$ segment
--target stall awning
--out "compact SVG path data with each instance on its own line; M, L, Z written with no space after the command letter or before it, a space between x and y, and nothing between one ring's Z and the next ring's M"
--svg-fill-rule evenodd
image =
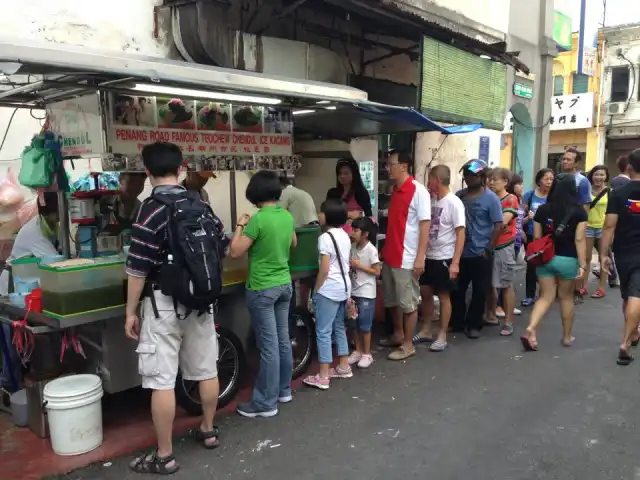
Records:
M343 85L276 76L118 52L107 52L64 44L0 38L0 74L21 78L20 83L9 85L0 81L0 103L24 103L29 106L63 100L67 91L69 97L96 89L125 91L137 82L202 90L254 94L282 98L281 106L302 106L314 104L318 100L353 103L367 100L367 92Z
M368 102L341 107L334 110L323 109L301 114L294 114L294 127L298 130L330 138L345 138L387 134L403 132L439 132L446 135L472 132L482 128L483 124L475 124L445 127L441 126L413 108L393 106Z
M330 138L344 138L405 132L437 131L444 134L466 133L482 128L481 124L450 127L442 127L414 109L369 102L365 91L347 86L256 73L116 52L103 52L62 44L0 39L0 73L8 76L9 81L0 82L0 105L29 108L42 108L49 104L97 91L118 92L133 94L170 94L171 90L182 90L175 96L198 99L202 93L211 94L203 97L213 99L218 94L244 96L247 100L228 100L235 103L274 105L294 109L294 126L299 130Z

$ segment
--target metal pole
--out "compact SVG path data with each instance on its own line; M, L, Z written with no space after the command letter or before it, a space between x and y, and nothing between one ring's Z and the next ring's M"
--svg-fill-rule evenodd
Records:
M71 253L70 246L70 225L68 212L69 210L69 205L68 198L65 192L58 191L58 210L60 222L59 237L59 241L62 249L62 253L66 258L70 258Z
M236 182L235 159L234 161L234 165L232 165L230 173L230 185L229 189L230 193L230 207L231 223L231 227L230 231L235 231L235 226L237 223L237 214L236 191Z
M600 75L598 88L597 103L598 101L596 118L597 126L596 132L597 148L597 154L595 164L593 165L604 164L604 151L605 141L601 138L604 130L603 121L601 121L602 105L603 99L605 55L606 38L603 30L602 34L603 38L601 43L600 58L600 70L599 75Z

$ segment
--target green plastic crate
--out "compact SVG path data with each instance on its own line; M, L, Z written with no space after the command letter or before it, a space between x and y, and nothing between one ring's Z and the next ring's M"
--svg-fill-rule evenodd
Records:
M318 239L322 232L320 227L296 228L297 241L297 245L291 255L289 263L291 272L310 272L318 270L319 262L318 243Z

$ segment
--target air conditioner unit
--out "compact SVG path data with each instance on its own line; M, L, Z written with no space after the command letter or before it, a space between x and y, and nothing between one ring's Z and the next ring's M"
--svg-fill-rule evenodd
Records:
M615 103L610 103L606 104L606 114L609 115L621 115L625 113L626 107L626 103L624 102L613 102Z

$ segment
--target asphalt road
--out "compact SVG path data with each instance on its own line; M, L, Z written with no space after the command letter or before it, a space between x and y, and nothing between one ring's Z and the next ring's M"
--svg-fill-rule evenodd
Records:
M296 392L293 403L282 407L278 417L253 421L233 416L219 419L223 446L212 453L185 439L177 441L175 453L182 467L174 479L252 479L375 480L379 479L500 480L640 480L640 460L635 450L640 443L640 432L635 428L639 393L638 382L640 363L620 368L615 362L622 324L619 294L614 290L603 300L587 300L577 307L575 334L577 339L573 348L562 347L559 314L555 308L540 328L540 352L523 353L517 336L525 326L527 312L520 318L514 338L499 338L497 328L484 329L482 338L473 342L457 334L446 353L435 354L420 346L417 356L403 363L388 362L382 350L376 353L376 361L369 371L358 371L352 380L335 381L328 392L303 388ZM124 479L144 478L127 471L128 457L68 474L67 479Z

